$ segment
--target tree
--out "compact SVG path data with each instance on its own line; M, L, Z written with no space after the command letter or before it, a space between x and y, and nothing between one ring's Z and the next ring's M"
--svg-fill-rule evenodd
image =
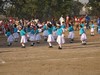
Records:
M80 2L76 2L73 0L5 0L5 2L10 4L10 6L6 8L6 12L8 16L12 16L22 18L27 18L29 19L33 17L41 19L45 20L44 19L48 20L46 19L51 19L53 17L58 18L62 15L66 16L66 15L70 14L68 15L73 15L74 12L74 15L78 15L78 13L81 7L81 3Z
M83 4L81 3L77 0L78 1L73 1L72 9L73 13L73 15L79 15L81 8L82 10Z
M99 15L100 9L100 0L89 0L88 6L91 7L92 7L91 14L92 15Z
M5 13L4 9L5 1L1 0L0 1L0 12L1 14Z

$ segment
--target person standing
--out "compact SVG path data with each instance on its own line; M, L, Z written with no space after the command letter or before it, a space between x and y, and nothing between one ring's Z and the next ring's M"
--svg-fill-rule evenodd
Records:
M30 28L30 38L29 39L31 43L31 46L34 46L35 44L35 40L36 42L35 37L35 31L33 27L31 25Z
M55 40L53 36L53 31L52 24L48 23L47 26L48 26L47 30L48 28L48 37L47 41L49 44L49 48L53 48L52 43L53 42L55 42Z
M27 43L27 37L26 33L23 29L22 26L17 27L19 28L21 39L20 44L21 42L22 48L25 48L25 46L26 48L25 43Z
M81 42L82 40L82 45L86 45L87 37L84 29L82 25L80 25L80 29L79 33L81 37L80 38Z
M43 26L43 33L44 41L47 41L48 35L47 24L48 23L44 23Z
M70 43L73 43L74 39L74 29L72 24L73 23L69 24L69 28L68 29L69 33L68 38L70 39Z
M39 44L41 39L40 33L38 27L37 27L35 31L36 39L37 44Z
M100 25L100 16L97 20L97 33L99 31Z
M57 42L59 46L58 49L62 49L62 44L66 43L65 42L63 35L62 37L63 33L63 28L62 30L61 25L57 24L57 28L58 26L57 31Z
M14 38L12 34L11 33L10 29L8 27L6 34L5 34L7 37L8 46L11 46L14 40Z
M59 20L61 26L62 25L64 24L62 23L66 21L65 20L63 17L63 15L62 15Z
M90 29L89 22L90 24L90 18L87 14L85 18L86 20L86 29Z
M91 21L91 26L90 24L91 30L91 36L94 36L94 29L95 29L93 21Z
M15 42L17 42L19 38L18 29L15 24L14 26L14 30L13 33L14 31L13 35L15 39Z
M74 18L75 20L75 30L79 30L80 19L79 18L75 16Z

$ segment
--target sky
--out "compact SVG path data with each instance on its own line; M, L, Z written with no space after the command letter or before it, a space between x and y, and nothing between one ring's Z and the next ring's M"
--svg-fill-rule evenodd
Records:
M88 3L89 0L78 0L83 3Z
M83 3L88 3L89 0L78 0Z

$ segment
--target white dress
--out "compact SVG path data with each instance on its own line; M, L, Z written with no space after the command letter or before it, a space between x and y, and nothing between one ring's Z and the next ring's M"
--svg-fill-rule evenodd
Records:
M34 34L35 35L31 34L30 35L29 41L30 40L31 41L35 41L36 39L36 35Z
M14 38L13 35L11 35L7 38L7 42L11 43L14 42Z
M62 34L62 36L58 35L57 40L56 40L58 44L64 44L65 43L65 39L64 38Z
M23 36L21 36L21 43L27 43L27 39L25 35Z
M47 38L48 34L48 30L44 30L43 32L43 36L46 36Z
M94 32L94 28L91 28L91 33L93 33Z
M69 32L68 38L70 39L74 39L74 32L72 31L73 32Z
M36 41L42 40L41 39L41 38L40 34L36 34Z
M61 25L62 25L62 22L65 22L65 19L62 17L61 16L59 20Z
M87 37L85 33L84 32L81 36L80 40L83 41L87 40Z
M55 42L55 40L52 34L48 35L47 43L48 42Z
M17 39L19 38L19 34L16 32L17 33L13 33L14 38Z
M53 36L55 40L57 37L57 31L53 31Z

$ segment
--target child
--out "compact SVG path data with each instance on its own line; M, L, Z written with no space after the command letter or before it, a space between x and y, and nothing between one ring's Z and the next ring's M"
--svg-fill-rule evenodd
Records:
M100 26L98 26L98 32L100 35Z
M44 24L43 28L43 32L44 40L47 41L48 34L47 25L48 24Z
M94 24L92 20L91 24L92 23L90 26L91 28L91 36L94 36Z
M7 37L8 46L11 46L14 40L14 38L11 33L9 28L6 33L6 35L8 38Z
M84 28L83 29L82 25L80 25L80 31L79 32L81 37L80 40L82 41L82 45L86 45L87 36L86 36Z
M35 32L37 44L39 44L41 39L40 32L39 34L38 26Z
M48 28L48 37L47 41L49 44L49 48L53 48L51 43L55 41L53 36L52 33L53 35L52 29L52 25L49 23L47 24Z
M65 22L62 22L61 29L62 27L63 32L65 32L65 27L66 29Z
M15 24L14 26L14 31L13 35L15 39L15 42L17 42L19 37L18 30Z
M57 35L56 32L57 34L57 29L56 25L53 25L53 35L54 39L57 39Z
M61 28L65 29L66 28L65 23L66 22L62 22Z
M72 25L73 24L69 24L69 28L68 29L69 33L68 38L70 39L70 43L73 43L74 39L74 29Z
M56 25L58 26L57 33L57 42L59 45L58 49L62 49L62 44L65 43L64 37L62 36L63 34L63 30L59 24Z
M30 34L30 38L29 39L31 42L31 46L34 46L35 42L35 31L33 27L31 25L30 29L31 28Z
M97 31L100 35L100 17L98 17L97 22Z
M25 43L27 43L27 38L26 33L22 28L22 26L19 26L19 28L21 39L22 48L25 48Z
M80 25L84 28L85 28L84 22L83 21Z

